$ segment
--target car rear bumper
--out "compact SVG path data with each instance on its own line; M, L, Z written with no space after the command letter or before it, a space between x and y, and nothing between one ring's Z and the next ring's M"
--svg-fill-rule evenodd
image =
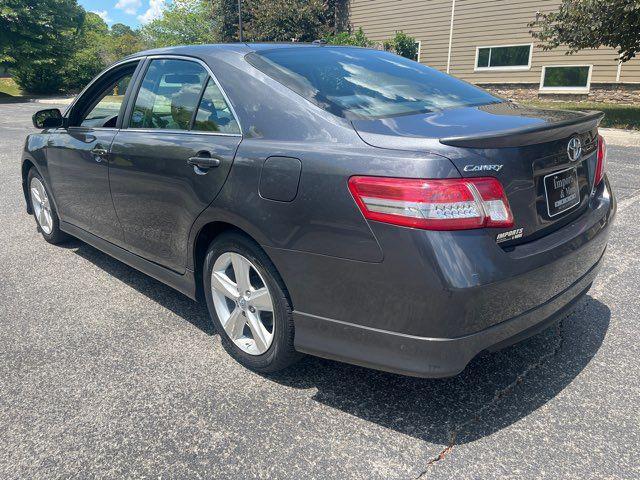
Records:
M359 262L313 254L266 248L284 279L294 304L295 348L302 352L388 371L417 376L440 377L456 375L478 352L519 340L568 313L572 305L588 290L600 267L617 206L606 181L591 199L588 209L575 221L546 236L510 249L501 248L489 233L481 230L450 232L430 232L372 223L372 228L384 252L384 260L378 263Z
M581 278L568 288L545 303L516 317L473 334L455 338L436 338L420 337L366 327L301 313L294 311L294 321L296 329L295 344L297 350L322 357L404 375L433 378L453 376L462 371L473 357L484 350L501 347L524 339L534 334L570 313L574 305L585 295L598 272L603 257Z

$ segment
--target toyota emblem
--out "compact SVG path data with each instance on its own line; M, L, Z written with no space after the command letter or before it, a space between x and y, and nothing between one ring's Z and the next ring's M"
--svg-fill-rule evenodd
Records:
M574 137L569 140L567 147L567 153L568 157L571 162L576 162L581 158L582 150L582 143L579 137Z

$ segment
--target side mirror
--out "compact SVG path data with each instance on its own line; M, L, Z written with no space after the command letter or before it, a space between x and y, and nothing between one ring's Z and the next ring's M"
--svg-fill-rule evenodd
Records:
M35 113L32 117L32 121L34 126L38 129L51 128L62 127L64 124L64 120L62 114L60 110L56 108L50 109L41 110Z

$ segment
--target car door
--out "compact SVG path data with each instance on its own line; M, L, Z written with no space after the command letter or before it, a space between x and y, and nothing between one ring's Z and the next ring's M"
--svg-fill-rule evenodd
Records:
M213 201L225 181L242 137L239 125L230 105L209 69L205 64L190 58L164 57L156 58L150 57L147 61L136 92L127 110L125 124L115 137L111 147L110 184L113 202L123 230L127 250L181 273L185 271L188 240L191 227L199 214Z
M108 151L121 123L120 112L124 112L125 100L128 86L140 61L132 61L115 67L94 81L80 96L67 113L67 128L59 128L52 132L48 139L46 154L51 186L61 220L74 225L111 242L121 244L125 239L113 205L109 188L108 167Z

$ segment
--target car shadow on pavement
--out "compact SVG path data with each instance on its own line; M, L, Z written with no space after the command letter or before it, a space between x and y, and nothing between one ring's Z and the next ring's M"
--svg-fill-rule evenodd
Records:
M497 352L482 354L474 359L463 372L454 377L445 379L423 379L400 376L311 357L307 357L293 368L270 378L275 381L297 388L316 388L315 401L385 427L435 444L450 445L471 442L505 428L532 413L560 393L587 365L601 346L609 326L610 312L608 307L589 295L577 304L575 312L536 336Z
M168 286L85 243L78 240L73 240L63 246L73 250L78 255L100 268L112 276L125 283L150 299L168 309L180 317L186 320L207 334L212 336L216 332L205 305L194 301Z
M283 372L265 377L270 380L297 389L316 389L313 400L373 423L428 442L448 446L470 442L499 431L525 417L551 400L570 384L589 363L602 344L610 323L610 309L604 304L588 295L577 304L575 312L536 336L497 352L482 354L474 359L461 374L448 379L422 379L401 376L309 356ZM210 335L216 332L205 306L197 303L167 286L82 242L69 245L79 255Z

